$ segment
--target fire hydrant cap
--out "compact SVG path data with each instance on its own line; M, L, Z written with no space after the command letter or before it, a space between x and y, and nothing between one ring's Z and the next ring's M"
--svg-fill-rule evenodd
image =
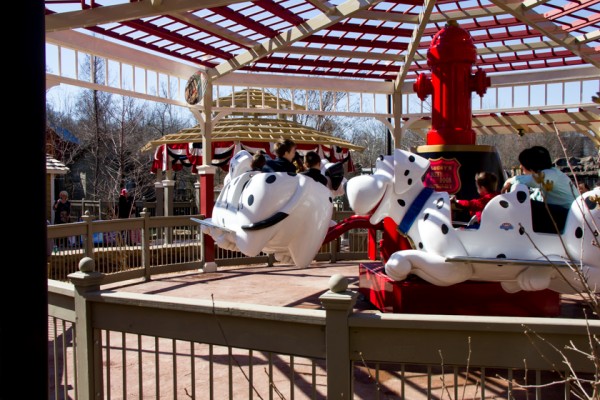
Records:
M446 26L439 31L434 37L428 51L428 64L449 63L463 62L473 64L476 60L476 48L469 33L455 23L449 22Z

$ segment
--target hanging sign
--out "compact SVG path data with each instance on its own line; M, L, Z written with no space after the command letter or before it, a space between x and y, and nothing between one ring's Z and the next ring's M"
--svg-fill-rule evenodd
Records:
M460 162L456 158L448 159L442 157L435 159L430 159L429 181L433 186L436 191L444 191L453 194L459 191L461 187L460 177L458 171L461 166Z
M199 103L203 95L206 82L203 78L203 72L198 71L189 78L186 84L185 89L185 97L187 104L194 105Z

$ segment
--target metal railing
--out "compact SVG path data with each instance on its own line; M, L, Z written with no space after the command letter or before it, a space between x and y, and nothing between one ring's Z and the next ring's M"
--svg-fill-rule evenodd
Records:
M320 297L323 310L215 302L162 296L100 290L101 273L80 271L70 275L73 284L49 281L49 341L52 345L50 365L51 398L116 398L139 399L149 398L346 399L434 399L534 398L539 399L576 398L571 392L581 382L589 397L592 389L585 379L595 380L590 337L600 334L600 321L535 318L384 314L363 313L352 310L357 293L349 291L339 293L327 292Z

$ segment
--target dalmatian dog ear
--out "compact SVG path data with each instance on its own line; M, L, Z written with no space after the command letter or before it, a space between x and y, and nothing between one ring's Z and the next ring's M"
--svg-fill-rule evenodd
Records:
M430 163L429 160L416 154L395 148L394 155L394 180L394 193L399 194L404 193L414 185L422 186L422 177L429 167Z

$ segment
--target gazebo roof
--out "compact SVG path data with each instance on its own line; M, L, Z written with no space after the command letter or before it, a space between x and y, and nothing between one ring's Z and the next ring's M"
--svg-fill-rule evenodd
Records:
M346 140L334 136L328 135L293 121L274 118L266 118L250 117L248 118L226 118L219 121L213 128L211 138L212 142L227 142L232 141L255 142L274 142L281 138L289 138L298 144L310 144L333 145L352 150L363 151L364 147L356 145ZM191 128L187 128L175 133L166 135L159 139L148 142L140 151L149 151L163 144L202 142L202 127L198 125Z
M305 109L303 106L256 89L245 89L234 92L230 95L217 98L213 103L214 106L229 107L239 107L245 111L230 112L228 116L218 121L213 127L211 138L211 142L274 142L280 139L291 139L298 144L321 145L337 146L351 150L363 151L365 147L356 145L346 140L319 131L291 120L264 116L264 110L273 108L273 114L283 110ZM149 151L163 144L195 143L202 141L202 125L196 125L195 127L183 129L176 133L166 135L159 139L148 142L141 150L142 152ZM260 109L261 113L252 113L252 109Z
M270 109L275 110L305 110L306 107L291 101L273 95L262 90L254 89L245 89L243 90L234 92L230 95L220 97L213 101L213 106L218 107L229 107L254 108L262 110L260 114L264 114L264 110ZM235 113L235 112L230 115L238 115L243 113Z

